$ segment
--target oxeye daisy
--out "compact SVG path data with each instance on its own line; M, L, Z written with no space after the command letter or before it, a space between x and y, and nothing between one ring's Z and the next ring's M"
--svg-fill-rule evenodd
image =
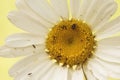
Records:
M17 63L10 69L9 74L16 80L84 80L82 79L91 80L108 80L109 77L120 79L120 36L116 36L114 35L120 32L120 17L110 21L111 16L116 12L117 6L116 2L113 0L17 0L16 5L18 9L17 11L13 11L8 14L8 19L19 28L23 29L27 33L19 33L9 36L6 40L5 45L0 48L0 56L3 57L14 58L12 57L26 56L25 58Z

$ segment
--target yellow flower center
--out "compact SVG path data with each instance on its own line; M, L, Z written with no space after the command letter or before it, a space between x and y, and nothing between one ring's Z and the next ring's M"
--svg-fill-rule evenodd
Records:
M91 56L94 50L95 44L94 35L93 35L89 25L83 22L83 21L73 19L71 20L64 20L60 22L52 28L50 32L49 31L48 36L46 40L46 47L47 51L46 52L50 55L51 59L55 59L57 62L58 63L63 65L66 66L72 67L76 65L76 66L80 66L79 65L84 63L87 59L88 58Z

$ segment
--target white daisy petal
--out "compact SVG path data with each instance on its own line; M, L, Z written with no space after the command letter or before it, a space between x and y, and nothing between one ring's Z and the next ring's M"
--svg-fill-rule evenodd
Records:
M40 16L48 21L52 23L57 23L55 22L59 21L59 17L55 12L54 10L53 12L53 10L50 6L47 0L33 0L35 1L31 0L25 0L26 2L29 6L30 7L37 13L40 15L38 16Z
M117 61L117 58L118 58L118 61L120 61L120 48L114 48L114 47L113 48L109 48L109 47L99 47L99 50L96 52L97 55L97 52L101 53L101 55L104 55L104 56L107 55L116 58ZM105 54L105 55L104 54ZM114 61L114 60L113 61Z
M34 54L40 53L42 49L43 51L44 49L44 45L42 44L40 45L33 45L26 47L17 48L13 48L6 46L4 46L0 47L0 56L5 57L11 58L16 57L29 55Z
M91 1L85 15L83 16L85 16L84 19L88 21L93 18L89 18L92 17L93 17L94 13L95 15L96 9L97 11L99 6L100 8L99 4L100 6L103 1L104 0L102 0L91 0ZM86 4L87 4L87 3L86 2Z
M47 59L43 58L45 59L41 59L34 61L34 63L30 66L26 67L26 69L23 69L16 77L15 75L15 80L27 80L25 79L32 80L40 80L38 79L41 75L41 77L45 74L46 74L47 71L53 67L51 62ZM42 57L41 56L41 58L42 58ZM47 66L46 67L46 65L47 65Z
M97 54L93 54L98 58L104 60L108 62L120 63L120 58L119 57L115 57L115 55L113 56L107 52L107 53L100 51L98 52L95 53ZM114 53L113 50L112 52Z
M104 60L110 62L120 63L120 53L119 55L120 51L120 44L119 46L120 41L120 37L110 37L112 38L108 38L98 41L98 44L96 52L94 55L95 55L99 58Z
M29 10L31 12L30 8L27 6L24 0L16 0L16 7L20 10L24 10L22 11Z
M60 66L57 66L56 69L56 71L54 72L52 77L51 80L67 80L67 77L68 69Z
M23 33L17 33L19 34L14 34L10 36L6 39L6 45L10 47L26 47L32 45L43 44L44 42L44 38L43 37L31 34Z
M46 74L41 77L40 76L38 80L47 80L51 79L51 77L55 76L53 74L56 70L56 66L54 66L49 70L47 71L49 72L44 73Z
M72 80L73 69L72 71L72 69L68 69L67 76L67 80Z
M26 4L25 0L16 0L16 7L21 11L22 11L28 15L30 15L30 17L31 17L36 20L37 20L43 25L46 27L52 27L52 24L47 21L46 20L42 18L37 14Z
M81 70L77 70L72 73L72 80L79 80L77 79L81 80L84 80L84 75L82 69Z
M83 0L81 1L80 10L79 19L82 20L84 20L85 16L86 13L89 7L89 6L93 0Z
M68 9L67 0L50 0L50 3L52 7L57 13L57 15L58 13L60 17L68 19L69 17L69 13Z
M46 65L41 65L41 64L40 62L39 66L35 67L36 68L31 71L30 69L29 72L33 74L32 78L35 80L41 80L42 77L46 75L47 71L48 73L49 71L53 66L54 68L54 64L52 63L53 62L48 59L47 63L46 61L45 64Z
M120 73L110 72L109 75L110 77L115 79L118 80L120 79Z
M107 69L117 73L120 73L120 65L117 63L113 63L104 61L97 58L96 59L97 61L103 65L105 65L103 66L107 68Z
M110 0L106 2L105 0L92 0L91 3L90 5L89 3L89 7L85 15L85 18L84 18L86 22L88 22L92 27L93 28L94 28L99 25L103 23L104 22L108 21L113 14L114 14L117 9L117 4L113 1L115 0Z
M119 17L114 20L105 24L106 25L101 26L101 27L96 33L97 37L96 35L96 39L100 40L106 38L107 38L115 34L120 32L120 26L119 28L120 24L120 17Z
M29 73L32 73L30 71L34 70L35 72L35 69L39 69L37 67L41 66L44 67L42 65L46 66L44 65L46 65L48 61L48 57L47 54L43 53L41 54L36 54L38 55L34 54L36 55L31 55L27 57L26 57L22 60L17 63L10 69L9 74L14 77L26 75L29 76Z
M99 45L98 46L106 47L111 48L109 47L113 48L117 48L115 49L120 48L120 43L119 45L120 41L120 36L115 36L117 37L112 37L103 39L99 41L98 42Z
M106 70L101 66L100 67L100 63L99 65L95 60L90 60L87 65L89 70L91 70L91 71L96 78L100 80L107 80L108 78L108 74Z
M15 76L19 74L21 72L19 71L25 70L23 69L27 67L32 64L33 64L33 63L36 59L37 61L38 55L31 55L27 57L18 62L14 65L12 67L9 71L10 76Z
M120 65L118 63L114 63L108 62L95 58L94 60L95 60L103 66L108 73L109 76L120 79L120 76L117 75L120 75Z
M35 20L28 15L22 12L18 11L17 12L15 11L10 13L9 13L8 17L10 21L18 27L26 31L36 34L41 35L45 35L47 33L48 29L42 25L39 21Z
M72 17L73 18L78 18L80 13L80 0L70 0L70 6Z
M85 75L85 76L87 79L88 80L96 80L95 76L93 76L93 73L86 67L84 67Z

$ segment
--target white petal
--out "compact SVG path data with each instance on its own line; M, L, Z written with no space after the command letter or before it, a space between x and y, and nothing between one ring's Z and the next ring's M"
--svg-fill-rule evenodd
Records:
M96 58L93 60L95 60L103 66L108 73L109 76L120 79L120 76L117 75L120 75L120 64L109 62L107 62Z
M98 58L104 60L108 62L120 63L120 58L119 57L115 57L115 54L113 57L110 52L110 54L108 53L104 53L106 52L99 51L100 52L96 52L94 55ZM113 53L114 53L114 52L113 51Z
M99 65L95 60L90 60L87 65L89 70L91 70L91 71L96 78L100 80L107 80L108 78L108 74L106 70L101 66L100 67L100 63Z
M120 63L120 43L119 45L120 41L120 37L110 37L112 38L108 38L98 41L98 44L97 49L95 55L99 58L104 60L110 62Z
M37 35L30 34L24 33L17 33L19 34L15 34L10 36L6 39L6 45L10 47L26 47L32 45L43 44L45 40L43 37L42 35L42 37Z
M45 61L45 59L41 61L37 60L35 61L37 62L32 63L34 64L30 66L23 71L21 71L21 73L16 76L15 79L16 80L27 80L25 79L32 80L40 80L38 78L43 76L43 74L44 76L46 72L53 67L51 62L47 59ZM40 60L41 60L41 59L40 58Z
M120 73L110 72L109 75L113 78L117 80L119 80L120 78Z
M15 76L17 75L22 71L27 68L29 67L27 66L29 66L34 63L34 62L38 60L39 57L38 54L36 55L31 55L27 57L26 57L20 61L18 62L14 65L12 67L9 71L9 74L14 77Z
M120 43L119 45L120 41L120 36L115 36L117 37L106 38L99 41L98 42L99 45L98 46L106 47L110 48L109 47L113 48L117 48L115 49L120 48Z
M70 0L70 6L72 17L73 18L78 18L80 13L80 0Z
M94 77L96 76L93 76L93 73L86 67L84 67L85 77L86 75L87 80L98 80Z
M38 21L43 25L46 27L52 27L52 24L50 23L46 20L42 18L37 14L26 4L25 0L16 0L16 5L19 10L22 11L31 17Z
M45 49L43 44L39 45L33 45L26 47L16 48L12 48L5 45L5 46L0 47L0 56L5 57L11 58L15 57L24 56L28 55L41 53L41 51L43 51Z
M87 19L90 20L91 18L90 17L93 17L94 14L94 15L96 10L100 7L99 5L101 5L102 2L103 2L103 0L91 0L91 2L89 3L89 6L87 10L84 18L86 21ZM86 3L87 4L87 3ZM93 15L92 15L93 14Z
M32 18L28 15L21 11L20 13L20 11L16 12L15 11L10 13L9 13L8 17L10 21L18 27L22 29L31 33L32 33L40 35L46 35L46 34L48 31L47 27L45 27L38 21Z
M31 69L29 72L33 73L32 79L33 78L35 80L41 80L42 77L46 75L47 72L51 69L53 69L51 68L55 66L52 62L51 60L47 60L49 61L45 62L45 65L40 65L39 63L39 66L35 67L36 68L31 71Z
M89 3L89 8L88 8L86 13L85 16L84 20L89 23L92 27L93 28L94 28L99 25L103 23L104 22L108 21L115 12L117 8L117 4L113 1L115 0L108 0L107 2L104 0L92 0L90 4Z
M72 71L72 69L68 69L67 76L67 80L72 80L73 69Z
M48 2L46 1L48 0L25 0L26 2L29 6L29 7L33 9L33 11L34 11L40 15L38 16L40 16L50 22L54 24L55 23L58 21L59 21L59 16L56 14L55 13L51 7L50 6Z
M85 16L86 13L90 5L93 0L83 0L81 1L80 10L79 19L82 20L84 20Z
M68 69L60 66L57 66L56 71L54 72L52 77L51 80L67 80L67 75Z
M68 9L67 0L50 0L50 3L52 7L56 12L58 14L59 14L60 17L68 19L69 17L69 13Z
M118 73L120 73L120 64L116 63L107 62L99 59L95 59L106 68L111 71Z
M81 80L84 80L84 75L82 69L81 70L77 70L72 73L72 80L79 80L77 79Z
M101 55L104 55L104 56L107 55L115 58L118 58L118 60L120 60L120 48L115 48L114 46L113 48L109 48L109 47L98 47L98 51L96 52L96 55L97 53L101 53ZM104 54L106 54L104 55Z
M10 69L9 73L11 76L15 77L15 76L21 76L24 75L24 74L28 76L28 73L31 73L30 71L37 69L36 67L38 67L40 65L42 66L42 64L45 64L46 62L48 62L48 56L45 53L44 54L42 53L43 54L31 55L31 56L29 56L20 61L17 63ZM44 65L45 66L45 65Z
M114 35L115 34L120 32L120 26L119 28L120 24L120 17L119 17L114 20L105 24L106 25L101 26L101 27L96 33L98 41L99 40L106 38L107 38Z
M39 77L39 80L47 80L51 79L51 77L55 76L53 74L56 70L56 66L52 66L54 67L50 67L52 68L46 72L45 75L44 75L41 77Z
M16 0L16 7L20 10L24 10L22 11L26 10L30 10L31 11L29 7L30 6L27 6L24 0Z

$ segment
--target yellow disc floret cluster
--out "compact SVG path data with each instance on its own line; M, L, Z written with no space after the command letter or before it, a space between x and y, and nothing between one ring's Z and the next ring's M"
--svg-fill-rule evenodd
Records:
M47 53L50 55L51 59L55 59L60 65L60 62L63 66L67 66L72 67L76 65L78 66L83 63L91 56L94 51L94 47L96 46L94 38L94 35L93 35L89 25L82 21L78 20L77 20L71 19L73 20L64 20L60 22L52 28L50 32L49 31L48 35L46 39L46 45Z

